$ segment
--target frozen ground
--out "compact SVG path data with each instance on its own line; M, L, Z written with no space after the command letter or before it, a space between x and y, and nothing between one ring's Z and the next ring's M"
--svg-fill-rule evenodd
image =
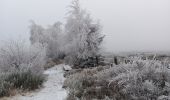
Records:
M12 97L8 98L10 99L4 99L7 100L63 100L65 99L67 95L67 91L66 90L62 88L62 85L65 79L63 76L63 72L62 68L66 65L60 64L62 65L58 65L52 68L45 71L45 72L43 73L48 75L48 79L47 80L44 84L44 87L38 91L30 93L28 93L24 95L19 95Z

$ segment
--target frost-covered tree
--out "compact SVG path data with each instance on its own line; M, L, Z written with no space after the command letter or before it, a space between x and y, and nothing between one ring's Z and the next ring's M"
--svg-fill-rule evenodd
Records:
M70 59L74 61L72 61L73 64L75 60L76 61L88 59L89 57L93 57L96 56L99 50L101 42L102 42L104 37L101 33L101 27L99 23L95 23L90 16L85 10L81 9L79 2L79 0L73 0L72 4L70 6L69 16L67 18L67 22L65 26L65 30L67 34L67 42L68 42L66 51L69 56Z
M59 22L56 23L48 28L46 30L46 34L49 35L48 38L47 53L48 56L52 58L60 58L63 54L62 50L63 42L63 36L62 32L63 34L62 27L61 25L63 25Z
M32 22L32 23L30 27L30 38L31 44L38 43L39 43L43 44L47 42L45 38L46 37L45 34L45 30L42 26L38 25L33 21Z
M38 43L39 43L45 46L47 50L47 52L46 53L49 58L56 58L60 57L61 53L61 49L60 49L62 45L63 41L62 43L62 29L61 25L63 25L59 22L58 22L54 24L49 26L48 28L44 28L41 26L34 23L33 22L30 28L30 33L31 37L30 38L31 44Z

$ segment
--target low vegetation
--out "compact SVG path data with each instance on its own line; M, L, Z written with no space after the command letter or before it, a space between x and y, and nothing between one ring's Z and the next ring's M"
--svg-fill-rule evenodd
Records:
M32 71L30 70L26 70L28 71L18 71L7 73L1 75L0 84L0 97L5 96L9 96L13 94L11 94L14 89L17 90L22 90L22 91L24 90L25 91L37 89L41 86L42 86L42 84L45 80L45 76L41 74L37 75L39 74L32 73Z
M45 56L43 47L37 44L38 45L33 45L29 48L27 48L25 44L22 42L11 41L10 43L6 43L4 46L0 51L0 92L0 97L5 96L10 96L12 92L14 89L21 90L33 90L39 88L45 80L45 76L43 74L43 67L45 63L45 60L46 56Z
M66 80L64 86L65 88L69 89L69 93L68 100L71 98L74 100L78 99L83 100L99 99L99 100L103 99L118 100L158 100L156 99L163 100L168 100L168 96L170 95L170 69L167 68L166 64L160 61L150 60L134 60L133 63L125 64L115 65L112 67L101 67L90 69L84 69L80 72L75 74L70 75Z

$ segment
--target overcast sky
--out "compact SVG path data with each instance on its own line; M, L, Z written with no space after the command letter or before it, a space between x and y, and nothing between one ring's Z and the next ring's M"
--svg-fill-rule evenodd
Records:
M170 0L81 0L82 7L87 9L88 12L91 13L92 17L97 20L99 19L103 27L103 32L106 36L104 43L104 49L111 51L136 51L134 50L141 51L143 50L148 51L170 51ZM46 26L52 24L57 21L65 21L65 19L68 7L66 7L70 4L71 0L0 0L0 40L4 40L14 38L24 38L28 41L29 33L29 24L30 26L29 20L34 20L38 24Z

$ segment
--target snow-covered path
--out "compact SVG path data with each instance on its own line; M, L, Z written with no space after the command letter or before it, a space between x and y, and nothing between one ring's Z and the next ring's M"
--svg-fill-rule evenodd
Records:
M47 80L44 84L44 86L41 90L40 88L40 91L35 92L26 94L25 96L19 95L13 97L12 96L10 100L63 100L65 99L67 95L67 91L66 90L62 88L62 85L65 79L63 76L63 71L62 69L64 65L62 64L60 65L58 65L45 71L45 72L43 73L48 75L48 79Z

